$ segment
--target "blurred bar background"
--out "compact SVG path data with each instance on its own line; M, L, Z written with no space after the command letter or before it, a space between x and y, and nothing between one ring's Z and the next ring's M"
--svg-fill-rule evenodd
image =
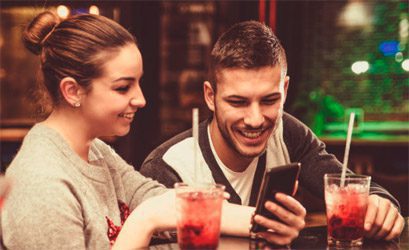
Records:
M37 95L34 90L38 81L39 59L27 51L21 43L21 30L37 14L46 9L55 9L61 17L83 13L95 13L114 19L136 36L144 59L144 74L142 86L148 105L138 112L130 134L121 138L105 138L136 170L150 151L167 139L191 126L191 108L199 107L201 120L207 118L210 114L202 98L202 83L206 78L208 66L208 56L217 37L234 23L246 20L258 20L266 23L274 30L286 49L289 67L290 85L285 110L309 125L320 138L327 143L328 151L333 153L342 161L345 144L347 122L350 112L356 112L357 120L351 147L350 168L359 173L372 175L374 180L385 187L398 197L402 205L402 212L408 216L409 140L409 43L409 25L408 2L396 0L297 1L272 0L238 1L49 1L0 1L0 150L1 156L0 169L3 173L17 151L26 132L39 118L36 103Z

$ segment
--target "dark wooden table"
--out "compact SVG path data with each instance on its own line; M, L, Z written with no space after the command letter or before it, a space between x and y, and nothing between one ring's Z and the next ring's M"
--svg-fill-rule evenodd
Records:
M330 249L327 245L327 229L322 215L313 215L306 219L307 227L300 232L300 236L288 247L278 247L269 245L262 242L258 242L252 241L247 238L240 237L222 236L219 242L218 250L233 250L256 249L311 249ZM377 241L365 239L361 249L386 249L390 250L395 249L409 249L409 234L408 225L409 219L405 217L405 227L399 239L392 241ZM177 242L171 242L173 243L160 244L148 247L149 249L156 250L175 250L179 249Z

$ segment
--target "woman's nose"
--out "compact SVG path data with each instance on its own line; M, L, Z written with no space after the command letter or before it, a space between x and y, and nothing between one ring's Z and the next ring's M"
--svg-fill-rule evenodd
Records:
M146 105L146 101L144 97L143 93L139 87L138 90L136 94L133 98L130 99L130 105L134 107L141 108L142 108Z
M130 105L134 107L141 108L142 108L146 105L146 101L143 95L141 96L132 98L130 101Z

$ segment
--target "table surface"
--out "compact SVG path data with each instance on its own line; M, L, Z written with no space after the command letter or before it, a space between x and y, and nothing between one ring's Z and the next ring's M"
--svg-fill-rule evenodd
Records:
M300 236L294 241L288 249L329 249L327 245L327 231L325 217L321 214L312 214L306 218L307 227L300 232ZM246 249L273 249L278 247L267 245L261 242L255 242L243 237L221 236L219 243L218 250L228 250L233 249L237 250ZM397 240L388 242L384 241L377 241L365 239L361 249L409 249L409 235L408 224L409 220L406 216L405 221L405 227L399 239ZM161 244L150 246L149 249L156 250L168 250L179 249L177 242L172 242L174 243ZM280 249L284 249L281 246Z

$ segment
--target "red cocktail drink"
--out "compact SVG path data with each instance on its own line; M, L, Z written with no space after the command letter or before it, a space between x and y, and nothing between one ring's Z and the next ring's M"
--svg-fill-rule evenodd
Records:
M346 177L344 187L341 187L339 175L332 174L324 176L325 184L325 196L327 220L328 232L328 244L342 247L361 246L364 234L364 221L367 209L370 180L370 176L348 175Z
M217 249L220 233L221 211L223 200L224 185L211 185L200 187L191 187L181 183L175 185L176 190L177 222L177 226L178 242L181 249Z

